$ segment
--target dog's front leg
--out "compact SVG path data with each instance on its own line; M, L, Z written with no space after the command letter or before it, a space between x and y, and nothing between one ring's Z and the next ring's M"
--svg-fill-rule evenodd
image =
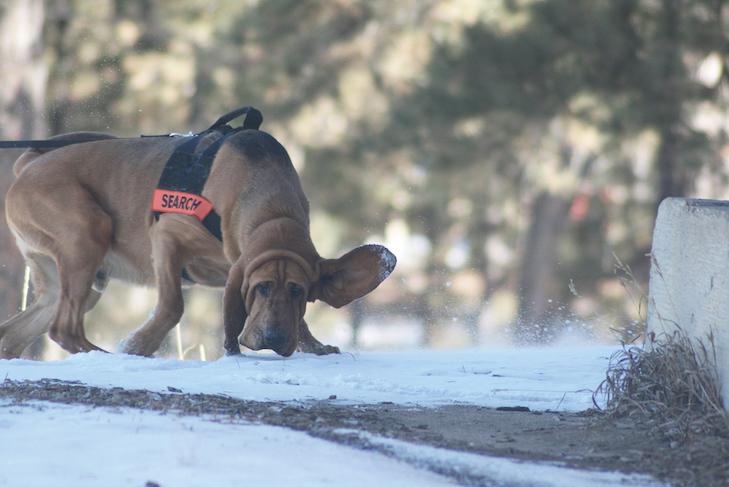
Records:
M303 318L300 322L299 329L298 350L307 353L313 353L317 355L337 354L341 353L338 347L329 345L325 345L318 341L311 333L306 322Z
M223 298L223 310L224 332L225 336L224 343L224 347L226 355L240 355L240 348L238 340L239 336L243 330L247 316L242 294L243 272L241 265L234 265L230 270L227 280Z
M120 352L136 355L150 356L158 349L168 332L178 323L183 313L184 305L181 286L181 272L184 264L182 252L175 240L157 232L156 237L152 237L153 247L153 257L158 293L158 300L154 312L146 322L120 343Z

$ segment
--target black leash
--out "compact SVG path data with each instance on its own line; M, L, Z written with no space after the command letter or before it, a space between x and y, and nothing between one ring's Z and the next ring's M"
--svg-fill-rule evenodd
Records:
M50 148L56 148L81 143L103 140L119 140L117 139L102 139L96 138L92 139L87 139L60 140L46 139L37 140L33 139L25 139L9 141L0 141L0 149L33 148L37 149Z
M222 116L212 125L204 131L193 135L202 135L214 131L222 131L226 133L231 130L259 129L263 119L261 112L253 107L247 106L237 109ZM141 135L138 137L124 137L107 139L91 138L65 139L24 139L5 141L0 141L0 149L21 149L25 148L44 149L56 148L83 143L104 141L105 140L126 140L139 138L158 137L178 137L182 134L162 134L160 135ZM246 115L243 125L234 129L227 125L227 123L243 115Z

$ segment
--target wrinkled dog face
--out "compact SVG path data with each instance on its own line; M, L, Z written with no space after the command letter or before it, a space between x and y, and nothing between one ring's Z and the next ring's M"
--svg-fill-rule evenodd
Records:
M310 284L302 268L292 261L285 259L276 259L263 264L252 273L245 298L248 316L245 328L239 340L240 344L254 350L271 349L282 356L290 356L297 347L299 322L303 319L308 291Z
M379 245L364 245L353 250L338 259L320 259L307 274L302 266L310 267L300 256L292 256L290 251L272 251L277 255L253 267L249 276L245 279L245 264L239 260L230 270L224 294L224 322L226 330L226 350L230 353L236 353L238 349L235 339L242 345L254 350L271 349L283 356L289 356L297 349L300 323L304 316L307 301L321 300L336 308L343 306L375 289L392 271L396 264L396 257L384 247ZM235 336L245 323L240 337ZM282 253L288 253L289 257L282 257Z

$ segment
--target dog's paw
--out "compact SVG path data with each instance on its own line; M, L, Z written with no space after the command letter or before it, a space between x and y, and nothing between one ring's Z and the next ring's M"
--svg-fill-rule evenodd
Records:
M225 356L237 356L241 355L241 352L239 348L233 349L231 349L225 348Z
M131 345L129 337L127 337L119 342L117 346L117 349L118 353L134 355L132 351L132 345Z
M308 344L301 344L300 342L298 349L299 352L306 353L311 353L319 356L333 354L341 354L340 350L337 346L326 345L319 343L314 345Z
M150 351L146 349L144 342L139 340L134 336L130 336L119 342L118 348L118 352L124 354L140 356L153 356L154 350Z
M324 355L335 354L339 354L341 353L339 348L335 346L327 345L321 345L320 347L316 347L312 352L319 356Z

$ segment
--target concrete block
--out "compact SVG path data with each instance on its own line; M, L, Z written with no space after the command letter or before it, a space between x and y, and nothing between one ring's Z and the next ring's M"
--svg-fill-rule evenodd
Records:
M724 405L729 407L729 201L668 198L661 203L653 235L647 321L647 331L672 333L678 325L691 337L706 341L708 334L713 332L717 351L717 358Z

